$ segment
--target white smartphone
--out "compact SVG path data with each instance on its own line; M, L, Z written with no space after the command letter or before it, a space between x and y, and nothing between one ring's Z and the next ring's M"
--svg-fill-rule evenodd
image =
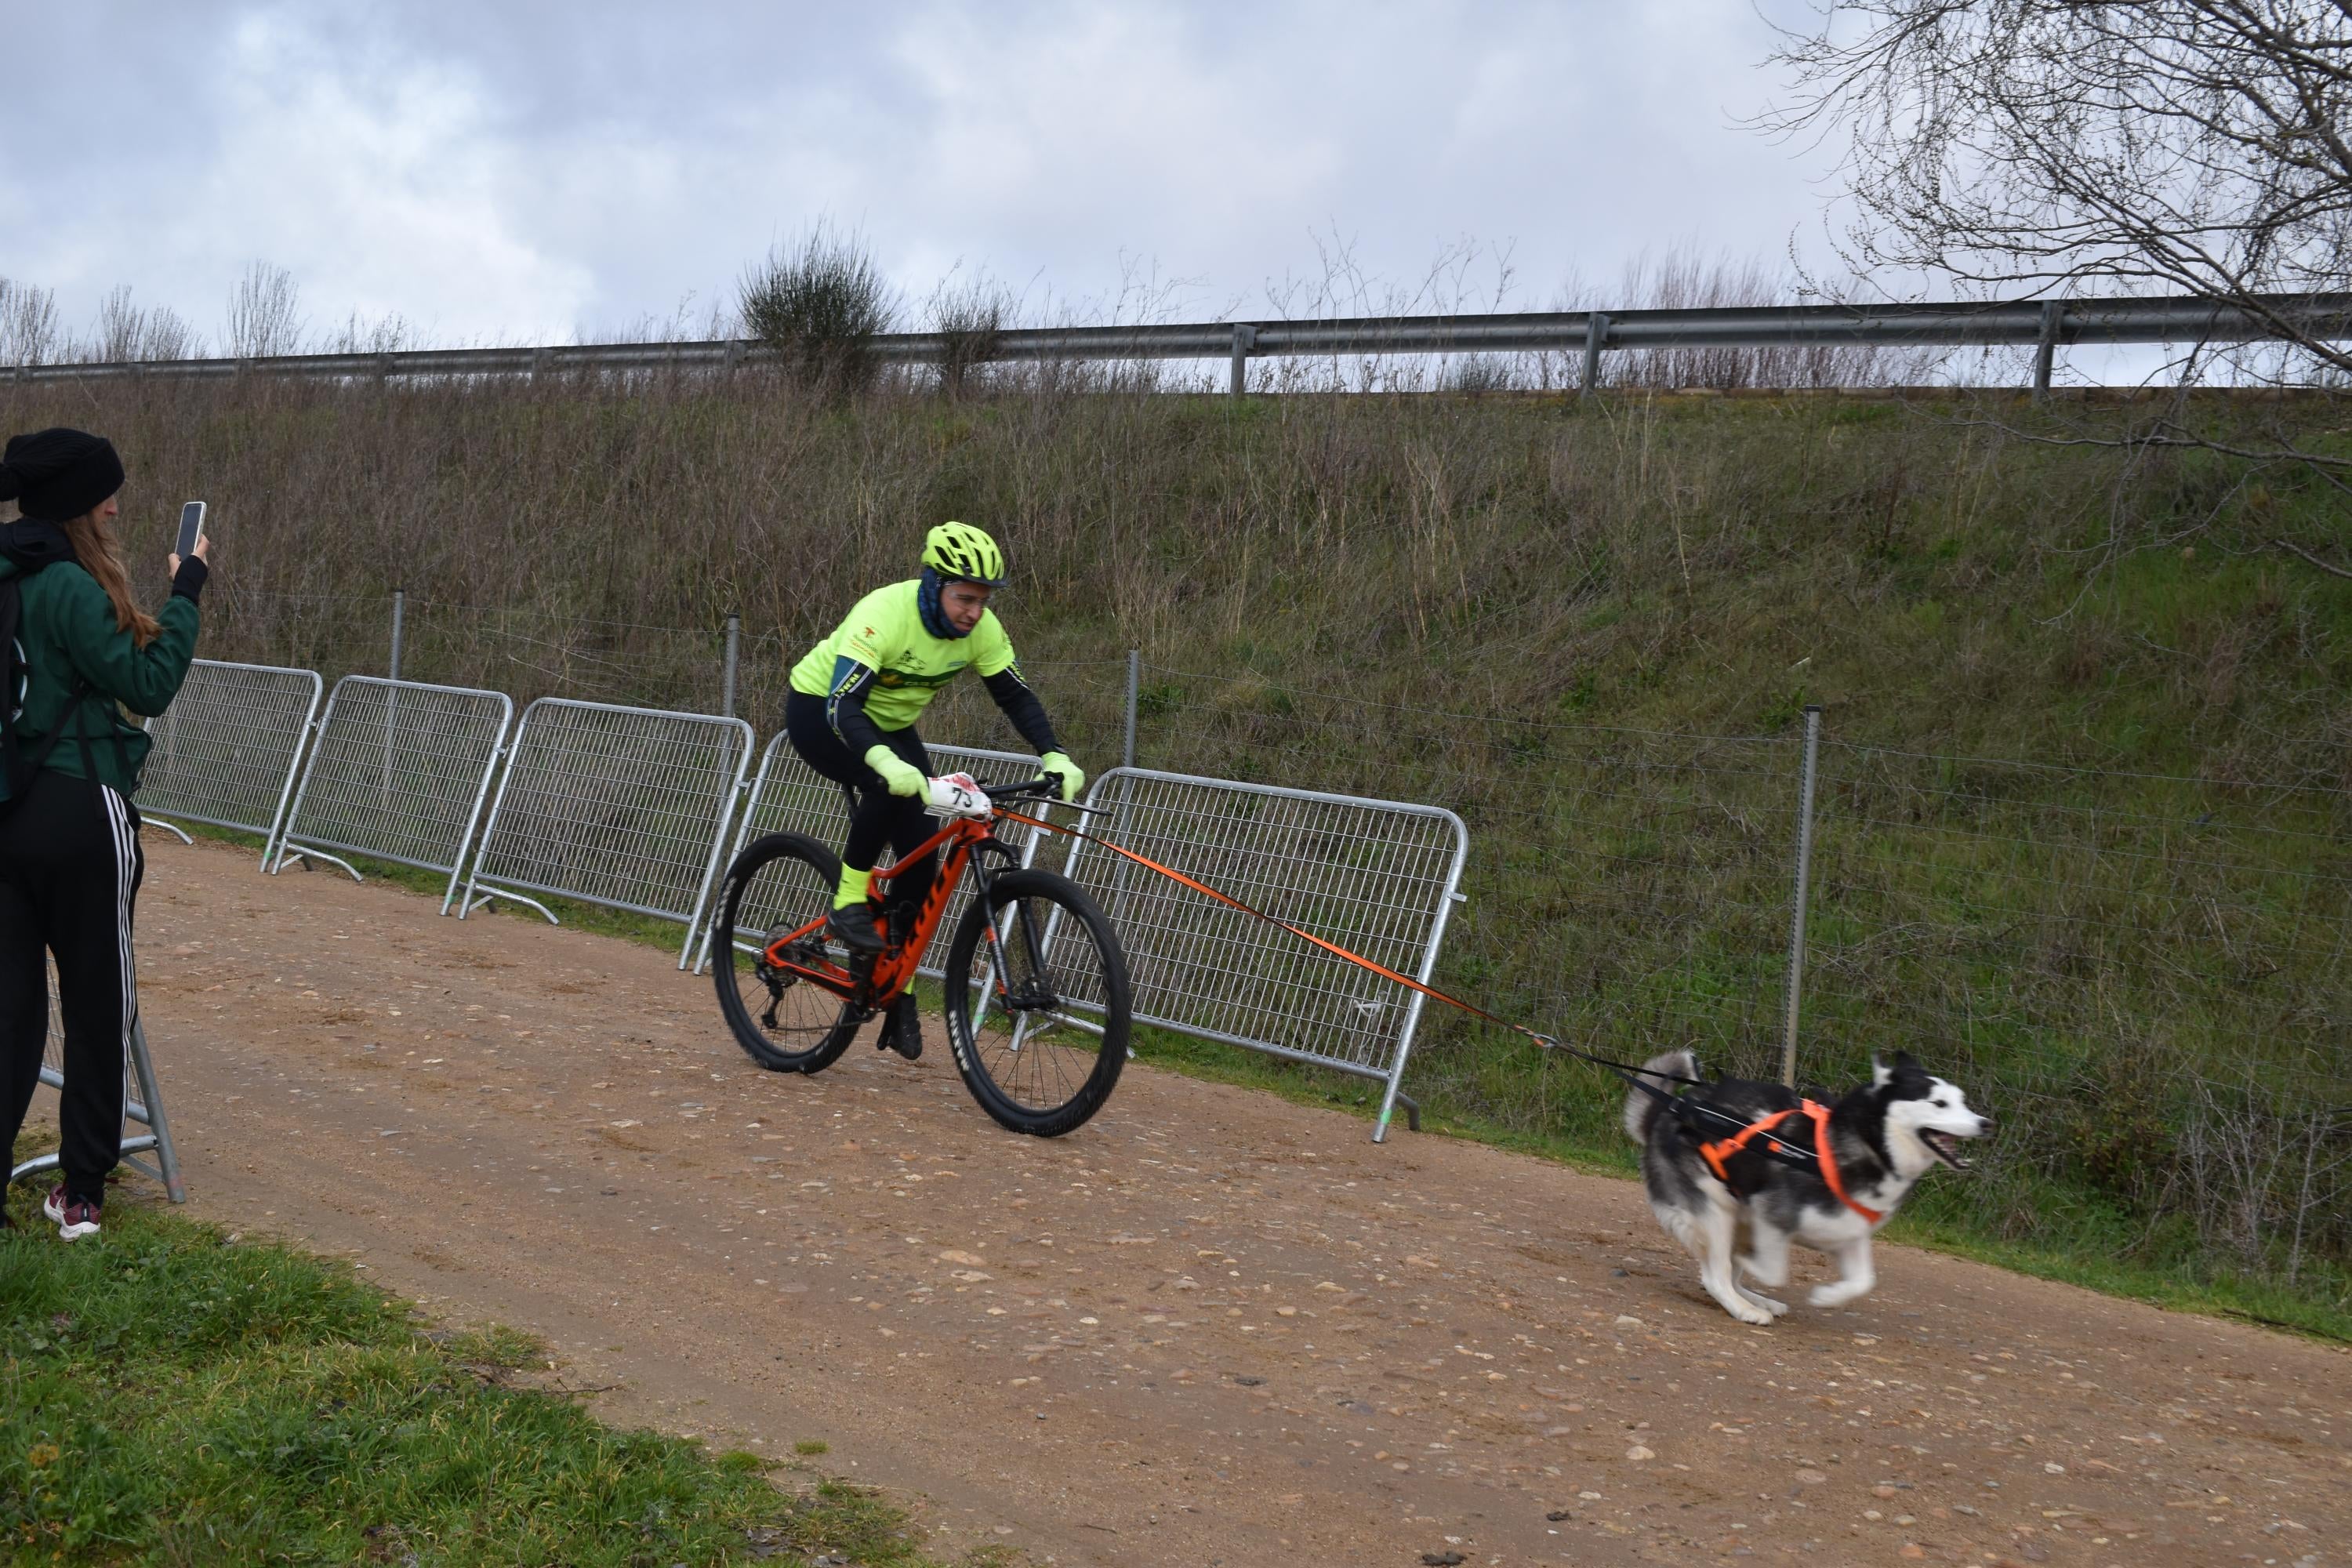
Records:
M202 536L207 504L200 500L184 503L181 513L174 553L185 559L193 555L198 540Z

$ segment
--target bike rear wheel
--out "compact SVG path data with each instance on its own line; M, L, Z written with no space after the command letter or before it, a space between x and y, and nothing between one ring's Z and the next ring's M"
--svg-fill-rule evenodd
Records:
M814 981L767 963L763 952L771 937L822 921L830 910L839 874L839 859L821 844L801 834L765 836L746 847L730 867L723 889L711 966L720 1007L740 1046L757 1064L771 1070L814 1074L838 1059L870 1014ZM845 972L849 952L821 929L795 943L795 962L829 972Z
M947 1023L959 1072L984 1111L1012 1131L1056 1137L1080 1127L1106 1103L1126 1063L1129 1029L1129 991L1122 951L1108 918L1078 885L1055 873L1028 868L998 875L966 910L949 952L945 983Z

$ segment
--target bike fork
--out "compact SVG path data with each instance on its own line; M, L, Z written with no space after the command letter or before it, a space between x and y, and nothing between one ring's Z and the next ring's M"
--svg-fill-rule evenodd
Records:
M986 927L988 955L995 993L1012 1016L1013 1027L1009 1053L1017 1055L1024 1047L1030 1031L1030 1019L1026 1012L1011 1006L1012 988L1004 956L999 920L992 917ZM976 857L971 864L982 910L991 909L990 878ZM1017 905L1013 908L1016 921L1026 921L1026 912Z

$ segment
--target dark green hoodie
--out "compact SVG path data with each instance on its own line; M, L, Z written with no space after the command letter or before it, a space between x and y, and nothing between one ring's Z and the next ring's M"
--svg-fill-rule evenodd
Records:
M0 528L0 579L21 579L21 632L27 678L23 709L14 726L20 748L36 751L62 724L65 732L47 757L46 769L79 777L93 776L127 795L134 790L151 742L144 731L122 720L121 709L151 718L163 713L181 687L192 661L200 616L194 595L176 590L157 615L162 633L143 649L117 624L112 604L94 577L76 561L63 532L54 523L26 519ZM69 701L77 685L86 688L79 702Z

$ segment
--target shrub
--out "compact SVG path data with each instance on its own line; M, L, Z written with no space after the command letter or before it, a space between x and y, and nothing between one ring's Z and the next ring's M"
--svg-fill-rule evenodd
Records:
M861 234L837 232L821 221L794 245L776 247L746 272L740 286L740 313L747 334L772 348L792 374L810 386L831 392L856 392L871 384L878 365L872 341L893 327L898 306L897 295L877 267Z

